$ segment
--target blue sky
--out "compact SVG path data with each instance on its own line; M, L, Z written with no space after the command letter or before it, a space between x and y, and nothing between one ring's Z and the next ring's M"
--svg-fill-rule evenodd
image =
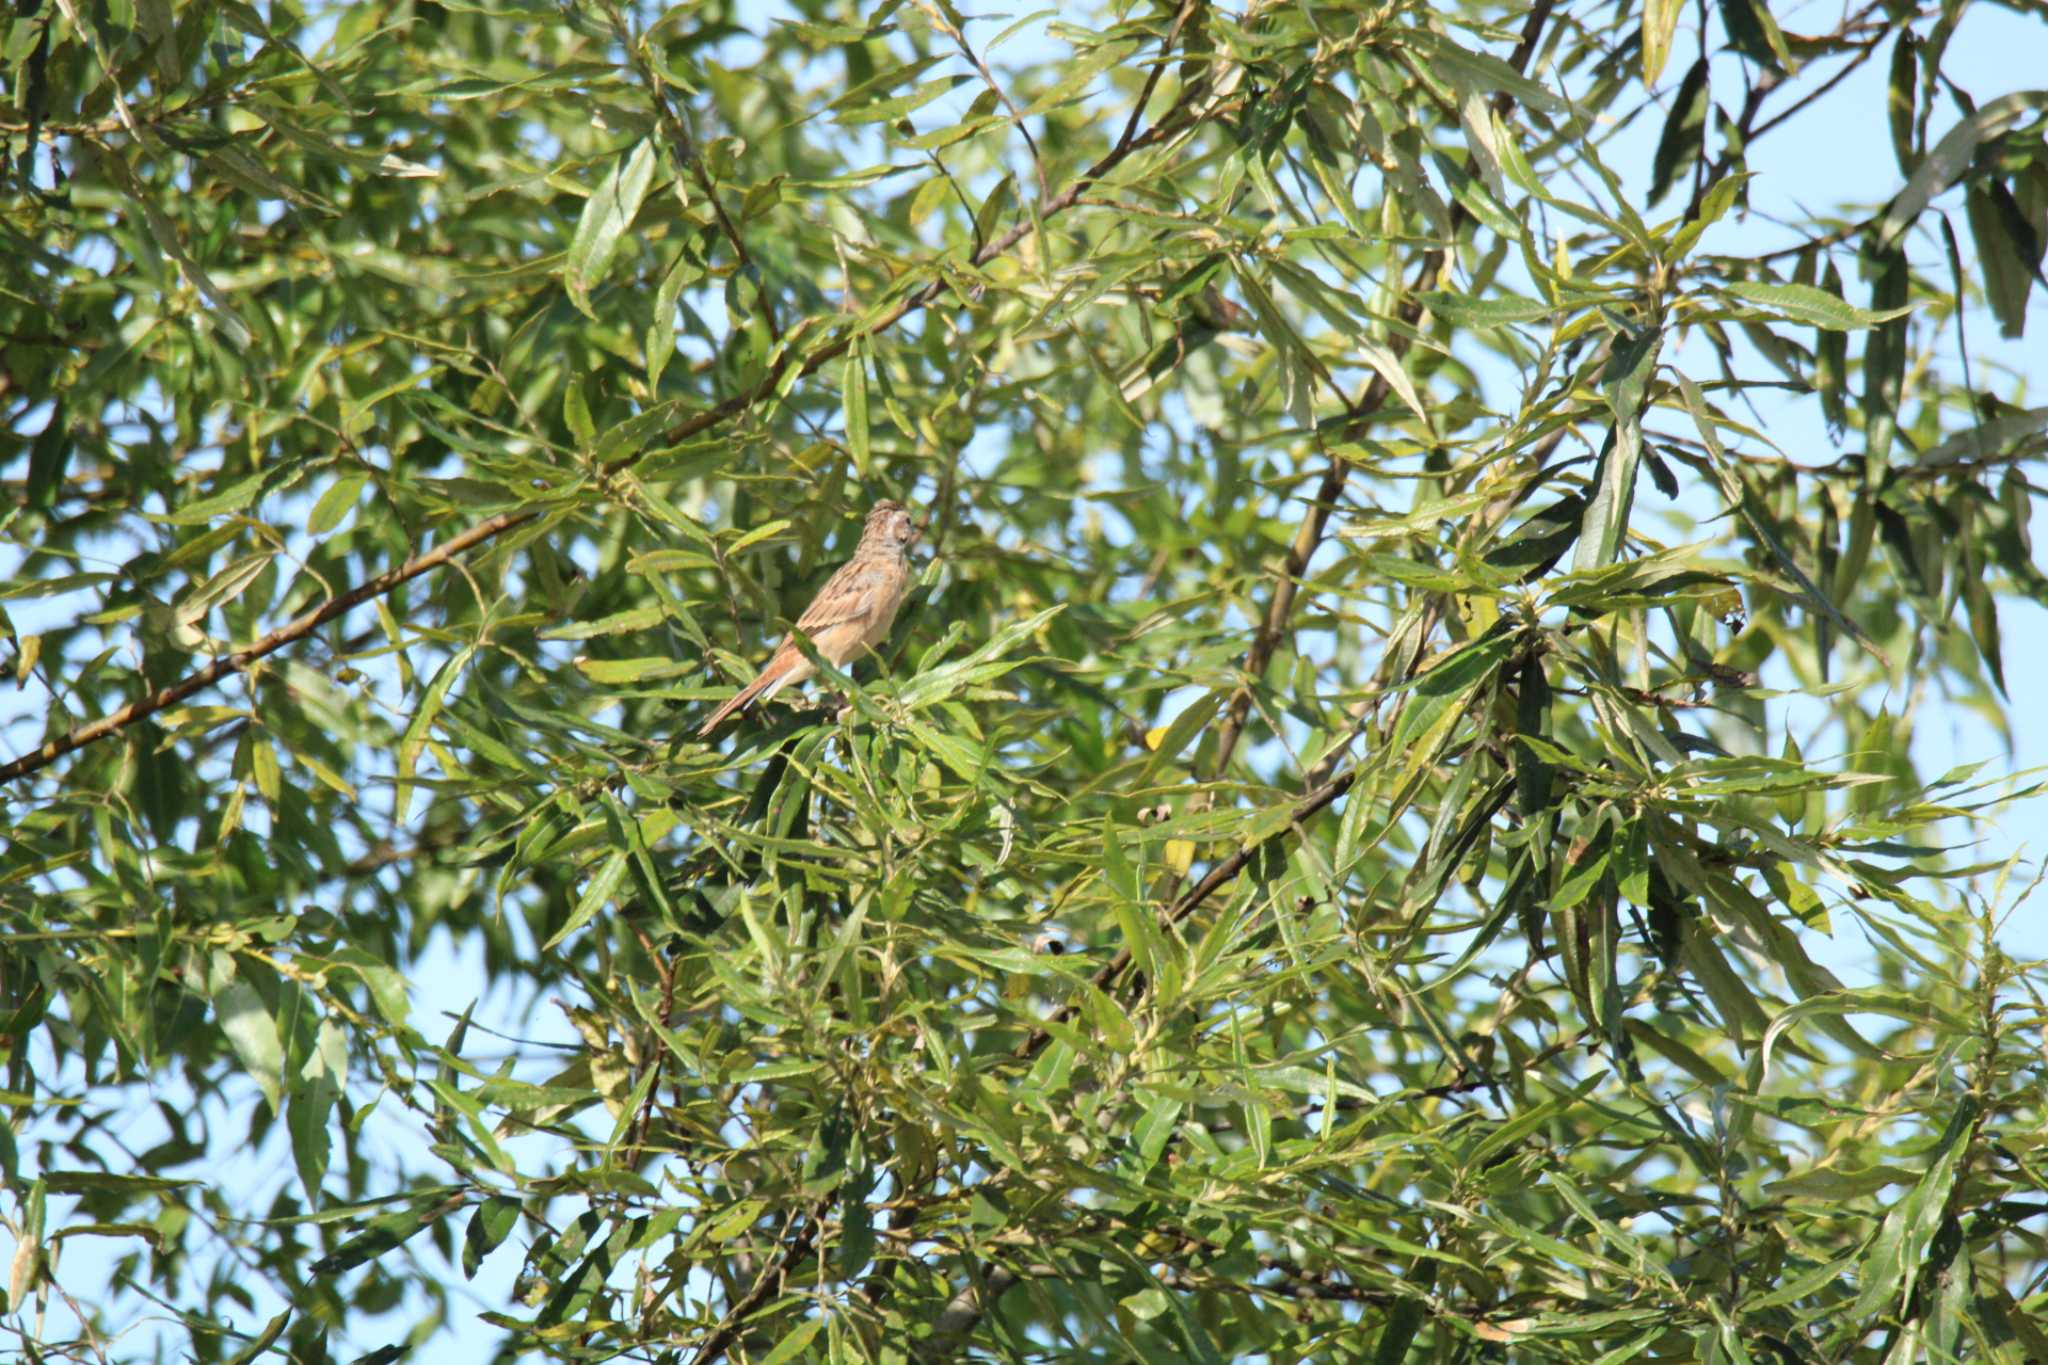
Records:
M1705 249L1737 253L1772 248L1790 239L1769 217L1802 218L1815 209L1875 207L1870 187L1893 188L1899 176L1883 126L1884 61L1873 62L1752 152L1751 216L1717 226ZM1958 707L1929 704L1920 713L1915 750L1924 776L1964 763L1988 760L1992 771L2048 766L2048 709L2033 703L2031 685L2048 673L2048 608L2009 599L2001 603L2008 677L2019 700L2009 711L2011 746L1986 721ZM1945 68L1979 98L2040 82L2043 24L1989 4L1971 7L1952 43ZM447 1030L434 1016L457 1014L473 1002L473 983L488 981L480 946L439 938L415 974L415 1021L429 1034ZM1981 374L1999 370L2026 378L2034 403L2048 373L2048 300L2035 291L2026 339L2006 342L1980 309L1969 318L1972 359ZM520 1250L509 1244L487 1263L473 1286L447 1274L461 1316L442 1343L467 1352L497 1340L497 1330L474 1322L474 1312L507 1306ZM558 1011L522 996L502 992L476 1001L478 1021L517 1036L571 1044L576 1039ZM1629 182L1640 189L1664 118L1653 108L1620 133L1602 155L1617 170L1642 169ZM1771 436L1790 452L1832 450L1813 405L1787 402L1768 412ZM1984 857L2025 850L2037 856L2048 821L2040 805L2018 806L1985 838ZM364 1131L373 1152L418 1170L433 1164L404 1116L379 1116ZM217 1181L267 1190L285 1168L281 1150L231 1152L209 1174ZM0 734L16 752L40 729L40 699L16 691L0 702ZM61 1276L76 1293L92 1291L96 1260L117 1244L86 1239L71 1243ZM403 1336L417 1316L408 1305L379 1322L350 1325L348 1345L363 1350ZM2048 931L2039 915L2021 913L2006 925L2007 948L2021 955L2048 956ZM1868 968L1869 946L1844 932L1820 956L1847 977ZM1780 8L1776 16L1790 30L1833 25L1835 10L1812 4ZM1046 40L1028 32L997 56L1029 61L1047 51ZM158 1125L153 1113L138 1109L126 1141L147 1147ZM1665 78L1670 86L1693 56L1683 32ZM27 604L9 604L21 630L39 629L35 611ZM246 1329L255 1330L279 1306L261 1295ZM72 615L73 602L42 603L45 623ZM1680 352L1667 360L1704 368L1704 354ZM145 1323L123 1346L138 1350L154 1329ZM1938 247L1923 237L1913 249L1928 260ZM1646 217L1679 212L1675 196ZM514 1139L523 1158L541 1138ZM1934 135L1955 115L1951 108L1935 119ZM177 1087L165 1083L160 1094L176 1101Z

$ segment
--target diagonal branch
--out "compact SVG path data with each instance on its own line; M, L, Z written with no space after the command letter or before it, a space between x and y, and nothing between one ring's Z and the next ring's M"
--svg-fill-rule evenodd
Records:
M229 675L246 671L255 663L362 604L379 597L514 528L537 519L539 511L503 512L486 520L309 611L242 650L226 655L201 669L94 722L79 727L0 768L0 786L13 781L180 702Z
M763 1267L750 1290L729 1307L709 1336L699 1344L691 1358L692 1365L707 1365L723 1356L739 1337L746 1319L774 1294L791 1269L808 1254L818 1235L826 1200L809 1210L801 1225L789 1234L773 1264Z
M181 701L315 631L329 621L538 517L536 510L491 516L442 544L308 612L241 651L231 654L101 719L71 731L0 768L0 786L12 782ZM736 418L775 395L789 381L792 365L798 378L807 377L844 354L857 338L881 333L941 297L948 287L942 276L909 296L869 327L849 330L797 361L786 349L754 387L695 414L668 430L656 445L629 452L601 467L607 477L635 465L646 449L672 446ZM1136 152L1165 142L1231 107L1235 99L1223 95L1199 105L1204 86L1186 90L1165 116L1141 135L1125 137L1045 204L1036 216L1017 223L972 254L971 263L978 267L1004 255L1047 221L1077 204L1089 188Z
M1212 867L1199 882L1160 916L1163 925L1178 925L1211 897L1215 892L1230 883L1260 853L1261 843L1241 848ZM1357 775L1355 768L1340 775L1304 799L1291 811L1289 828L1295 828L1336 801L1352 787ZM1132 964L1132 949L1127 945L1097 972L1091 981L1099 989L1106 989ZM1032 1058L1050 1039L1049 1030L1043 1025L1033 1030L1014 1050L1019 1059ZM1053 1013L1047 1022L1062 1022L1073 1014L1077 1006L1068 1004Z
M1234 696L1219 731L1213 776L1224 775L1251 714L1254 683L1262 676L1287 632L1303 574L1322 543L1329 519L1345 487L1350 466L1342 457L1334 454L1276 576L1275 587L1243 661L1247 682ZM1398 314L1405 328L1412 328L1423 311L1415 291L1429 287L1441 274L1450 260L1450 243L1427 252L1417 271L1416 280ZM1392 396L1391 383L1376 371L1360 397L1337 421L1342 429L1371 418ZM1537 0L1528 14L1519 42L1507 60L1518 73L1525 69L1555 0ZM1399 360L1411 348L1406 330L1399 330L1389 339L1389 348ZM1460 202L1452 210L1451 242L1472 215ZM1512 99L1503 92L1495 98L1495 108L1504 114Z
M1021 113L1008 93L995 78L983 59L974 52L962 28L954 24L929 0L912 0L934 27L951 38L967 62L978 72L984 83L1009 113L1012 123L1023 136L1032 158L1040 200L1044 201L1050 195L1042 155Z

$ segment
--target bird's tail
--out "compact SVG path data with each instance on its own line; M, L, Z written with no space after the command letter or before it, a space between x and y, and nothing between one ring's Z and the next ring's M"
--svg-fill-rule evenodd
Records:
M780 660L774 660L752 681L720 706L696 731L697 738L705 738L729 717L764 695L772 697L783 681L786 670L775 666Z

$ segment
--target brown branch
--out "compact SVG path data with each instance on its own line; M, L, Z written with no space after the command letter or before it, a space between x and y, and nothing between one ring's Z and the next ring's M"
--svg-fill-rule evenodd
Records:
M1747 157L1750 144L1826 94L1861 67L1893 29L1885 24L1869 39L1857 45L1854 57L1822 84L1760 124L1756 123L1766 99L1788 79L1769 68L1762 70L1749 89L1736 122L1737 133L1727 148L1699 178L1684 216L1687 220L1698 217L1706 193L1731 170L1738 159ZM1831 37L1842 40L1859 29L1878 6L1874 0L1844 21Z
M782 386L792 364L797 365L797 378L806 377L845 354L857 339L885 331L913 312L924 309L946 292L948 282L940 277L908 297L868 328L846 331L797 362L787 352L777 358L753 389L691 416L665 432L659 445L677 445L754 407ZM1035 219L1020 221L973 253L968 262L977 268L1005 254L1046 221L1075 205L1090 187L1134 153L1164 141L1222 111L1228 100L1198 111L1191 106L1199 91L1187 90L1165 117L1146 132L1114 147L1044 205ZM628 468L641 457L638 451L623 455L602 467L608 475Z
M1136 133L1146 107L1155 91L1168 57L1179 40L1182 30L1199 4L1207 0L1184 0L1161 46L1161 50L1150 71L1114 146L1121 147L1128 145Z
M676 986L676 964L674 959L662 954L639 923L628 920L627 924L650 963L654 965L661 979L662 997L660 1019L664 1027L673 1027ZM646 1155L646 1145L658 1105L659 1080L650 1084L635 1122L631 1146L643 1160ZM663 1046L648 1059L647 1065L658 1070L663 1064L668 1050Z
M1253 690L1286 633L1304 572L1322 542L1330 518L1348 480L1349 462L1333 454L1309 509L1276 575L1274 590L1243 661L1247 683L1236 692L1219 730L1213 777L1224 775L1250 715L1254 699ZM1436 279L1450 258L1451 243L1430 250L1417 272L1415 284L1400 308L1400 319L1410 329L1421 315L1421 304L1413 295ZM1536 0L1508 62L1518 73L1527 65L1555 0ZM1391 383L1376 371L1361 395L1338 420L1344 428L1361 421L1380 409L1392 395ZM1389 338L1389 348L1399 360L1411 347L1405 330ZM1472 215L1459 203L1452 211L1451 240ZM1493 104L1503 115L1512 105L1512 98L1502 91Z
M976 71L1010 116L1012 123L1022 135L1032 158L1040 202L1046 201L1050 193L1041 153L1024 120L1024 116L982 59L973 51L963 30L951 22L938 7L927 0L912 0L932 25L953 40L963 57Z
M818 1234L826 1201L821 1201L807 1213L801 1226L789 1235L774 1263L763 1268L749 1291L728 1309L710 1335L697 1349L691 1360L691 1365L708 1365L726 1353L739 1336L744 1320L767 1300L793 1267L807 1255Z
M1218 890L1233 880L1258 854L1261 844L1242 848L1215 865L1202 879L1161 916L1162 923L1171 926L1181 922ZM1333 803L1352 787L1357 775L1355 769L1340 775L1303 800L1290 814L1290 826L1296 826ZM1093 976L1093 985L1105 990L1128 968L1133 959L1131 947L1125 946ZM1030 1059L1050 1040L1049 1030L1041 1024L1018 1045L1014 1055L1021 1059ZM1047 1022L1064 1022L1077 1008L1069 1003L1054 1013Z
M254 643L96 721L79 727L0 768L0 786L32 773L83 747L176 704L229 675L245 671L253 664L367 601L377 598L511 529L538 518L537 511L498 514L304 614Z
M1235 692L1220 726L1212 778L1223 778L1250 717L1256 687L1287 631L1306 567L1322 544L1329 520L1347 484L1349 465L1342 457L1333 453L1315 496L1276 575L1275 586L1244 659L1245 683ZM1462 203L1452 208L1450 241L1426 254L1398 314L1406 327L1412 328L1422 312L1416 293L1433 282L1446 266L1459 229L1472 217ZM1341 431L1370 417L1392 397L1391 383L1376 371L1360 396L1339 419ZM1536 45L1555 0L1538 0L1529 13L1520 38L1509 59L1516 71L1523 70ZM1411 347L1405 330L1390 338L1389 347L1398 361ZM1158 889L1162 898L1173 896L1180 878L1169 874ZM1504 91L1493 104L1504 115L1513 103ZM1189 803L1195 812L1207 808L1210 800L1200 793Z
M540 515L534 511L495 515L395 570L371 579L260 640L105 718L74 730L0 769L0 786L40 769L62 757L180 701L314 631L328 621ZM1192 107L1193 91L1188 91L1161 122L1142 135L1119 143L1046 204L1036 219L1018 223L975 253L971 262L978 267L1002 255L1047 220L1077 203L1090 186L1134 153L1165 140L1222 110L1223 102L1197 113ZM670 428L660 441L620 456L599 469L606 478L632 467L648 449L675 445L744 413L774 394L794 362L786 352L752 390L730 397ZM799 377L807 376L844 354L857 336L878 334L940 297L947 285L940 278L908 298L862 333L848 332L807 356L800 364Z
M617 4L606 4L606 12L615 38L646 84L659 120L667 126L672 144L671 151L679 170L687 171L710 206L719 229L734 251L739 265L759 271L735 223L731 219L698 154L691 131L668 97L663 79L647 59L642 41L635 40ZM781 340L781 333L775 308L764 277L757 281L761 310L771 343Z

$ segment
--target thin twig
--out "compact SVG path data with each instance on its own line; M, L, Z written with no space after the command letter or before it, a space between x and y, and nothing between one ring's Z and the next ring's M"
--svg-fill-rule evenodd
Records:
M42 768L68 754L165 709L316 630L324 623L540 516L536 511L495 515L393 571L375 577L265 637L250 648L228 656L96 722L81 727L0 768L0 786ZM733 396L678 423L657 440L620 456L597 470L601 478L610 478L634 465L648 451L676 445L745 413L775 394L795 363L802 378L843 355L857 336L881 333L940 297L948 286L941 278L909 297L862 332L848 331L797 362L784 351L752 389ZM1087 188L1133 154L1223 111L1229 100L1195 111L1188 91L1164 120L1128 144L1111 150L1051 200L1034 220L1017 224L976 252L971 262L978 267L1002 255L1047 220L1077 203Z
M913 0L934 27L952 39L962 55L981 77L984 83L1008 112L1012 123L1024 137L1032 159L1041 203L1048 199L1050 193L1042 156L1021 112L984 62L972 49L963 30L955 25L929 0Z
M1121 132L1113 146L1119 148L1127 146L1135 135L1146 107L1155 91L1169 55L1178 41L1183 27L1199 3L1206 0L1184 0L1182 5L1161 45L1160 53L1148 73L1146 80Z
M668 98L662 77L647 60L641 43L634 39L618 6L607 3L606 10L615 37L646 84L661 122L670 130L673 156L681 170L688 171L712 210L721 232L733 249L740 266L760 271L705 169L689 127ZM764 278L758 280L760 306L771 344L780 340L781 334L773 302Z
M821 1200L807 1211L800 1226L783 1241L781 1251L773 1263L763 1268L749 1291L727 1309L710 1336L696 1349L691 1365L710 1365L728 1350L739 1336L744 1320L772 1295L791 1269L808 1254L818 1234L822 1213L829 1200Z
M398 568L375 577L309 611L250 645L98 720L71 731L0 768L0 786L9 783L87 745L168 708L231 674L243 672L265 657L315 631L324 624L508 531L539 518L539 511L503 512L406 561Z

